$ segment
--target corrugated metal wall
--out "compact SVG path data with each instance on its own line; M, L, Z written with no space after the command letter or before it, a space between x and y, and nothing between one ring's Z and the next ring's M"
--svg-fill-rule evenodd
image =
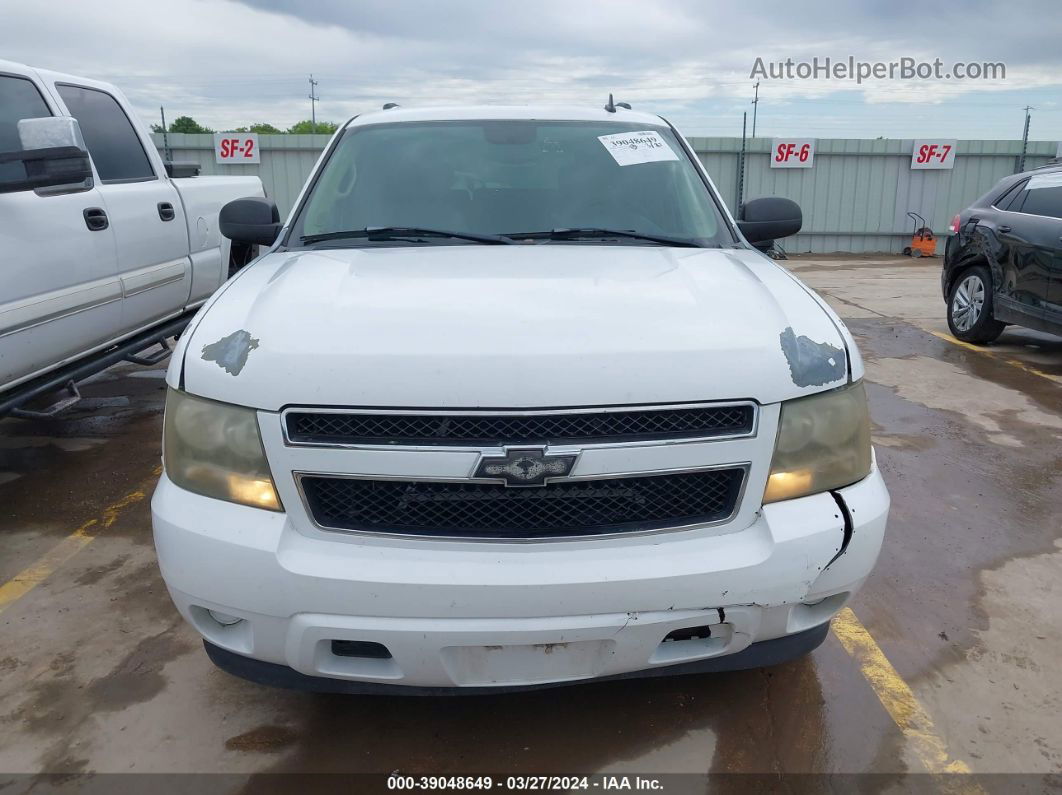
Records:
M258 135L261 164L218 164L215 160L213 134L185 134L169 133L167 137L172 160L179 162L194 162L200 164L202 175L256 175L260 177L269 196L275 200L283 218L289 212L318 157L330 139L331 135ZM164 150L163 135L157 132L151 136L160 152Z
M747 141L744 199L780 195L797 201L805 214L802 234L781 242L789 252L899 252L911 234L911 221L904 214L910 209L926 217L935 233L944 234L952 216L985 192L1002 177L1016 171L1021 141L958 140L953 170L911 170L912 139L817 139L813 169L770 169L771 139L760 138ZM173 160L199 162L203 174L258 174L285 216L290 210L321 149L328 143L328 135L260 135L261 165L223 165L215 163L212 135L168 134ZM740 139L691 137L690 141L730 208L736 203ZM1041 166L1056 154L1055 142L1030 142L1025 168ZM163 150L162 134L153 135L156 145Z
M812 169L770 168L771 139L751 139L747 145L744 199L779 195L796 200L803 210L804 222L802 233L781 243L789 252L899 252L910 237L913 224L906 211L922 214L936 234L944 234L951 217L991 188L1001 178L1016 171L1021 148L1021 141L958 140L953 170L911 170L912 139L817 139ZM736 205L740 138L689 138L691 143L731 209ZM1044 165L1057 151L1055 142L1031 142L1026 158L1026 169Z

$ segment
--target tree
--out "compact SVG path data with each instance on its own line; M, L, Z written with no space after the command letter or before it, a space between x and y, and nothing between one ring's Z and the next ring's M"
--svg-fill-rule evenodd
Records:
M291 126L287 132L291 134L307 134L311 133L326 134L334 133L338 128L338 124L332 122L318 121L315 129L312 120L303 120Z
M261 134L283 134L284 131L269 123L260 122L251 124L248 129L249 132Z
M173 121L169 127L169 132L176 133L213 133L213 130L202 125L189 116L180 116Z

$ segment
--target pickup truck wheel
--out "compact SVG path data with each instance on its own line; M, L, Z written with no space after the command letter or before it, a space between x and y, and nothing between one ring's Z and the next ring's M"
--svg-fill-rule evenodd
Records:
M1007 325L993 318L993 307L991 279L987 268L979 265L968 269L960 274L953 285L949 297L947 316L949 328L955 337L966 342L983 344L995 341Z

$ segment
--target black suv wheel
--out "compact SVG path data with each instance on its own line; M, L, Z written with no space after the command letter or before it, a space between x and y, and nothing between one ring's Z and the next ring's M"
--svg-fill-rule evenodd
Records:
M949 328L955 337L967 342L984 344L996 340L1006 325L993 317L993 308L991 278L986 266L978 265L963 271L957 278L952 286L949 297L947 316Z

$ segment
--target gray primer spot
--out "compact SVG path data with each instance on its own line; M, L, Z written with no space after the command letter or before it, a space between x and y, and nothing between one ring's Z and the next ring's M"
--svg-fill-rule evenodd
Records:
M844 350L826 343L818 343L803 335L797 337L791 327L787 327L780 335L780 343L789 365L793 382L799 387L818 386L842 379L846 373L846 358Z
M258 347L259 339L251 337L250 333L244 330L239 330L213 343L203 346L201 359L215 362L228 373L234 376L239 375L245 365L250 351Z

